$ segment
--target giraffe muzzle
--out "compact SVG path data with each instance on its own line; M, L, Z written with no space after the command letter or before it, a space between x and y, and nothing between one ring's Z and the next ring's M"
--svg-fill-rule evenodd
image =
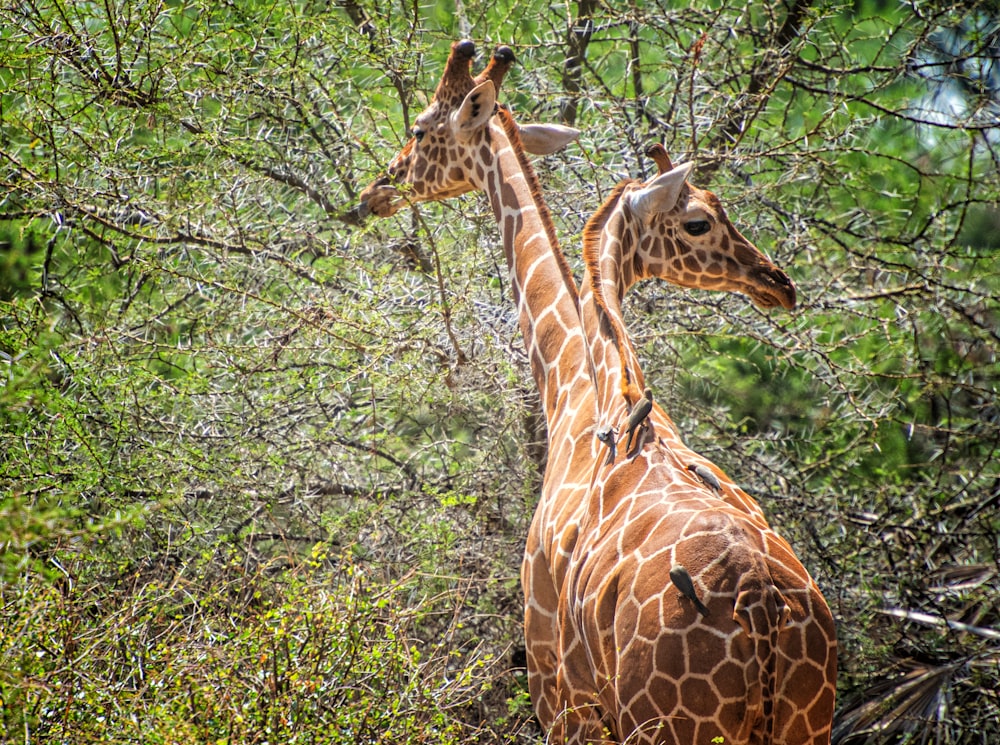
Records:
M760 307L767 309L780 306L788 310L794 309L797 301L796 287L790 278L781 270L774 267L763 266L758 269L756 280L748 293L753 301Z
M361 225L369 216L388 217L397 212L400 193L392 183L392 175L384 175L375 180L361 193L358 204L348 210L340 216L342 221L352 225Z
M341 221L349 225L356 226L361 226L372 213L371 209L367 202L363 201L353 207L342 213L339 217Z

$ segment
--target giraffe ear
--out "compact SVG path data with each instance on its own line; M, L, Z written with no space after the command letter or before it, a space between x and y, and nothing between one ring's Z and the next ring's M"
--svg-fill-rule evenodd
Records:
M638 190L630 192L626 197L627 203L632 210L645 222L656 214L670 211L676 206L686 180L693 167L693 163L689 162L678 166L667 172L658 176L648 185Z
M453 116L453 125L457 136L462 139L466 138L486 124L494 114L496 103L496 89L492 80L486 80L475 87L467 94L459 109Z
M529 124L518 127L523 149L528 153L536 155L547 155L559 151L580 135L580 130L567 126L555 124Z

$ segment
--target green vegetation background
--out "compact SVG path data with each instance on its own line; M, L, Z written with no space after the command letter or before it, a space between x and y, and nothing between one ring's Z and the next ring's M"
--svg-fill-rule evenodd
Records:
M522 121L572 121L585 132L578 144L536 163L565 249L578 273L581 226L618 179L652 172L640 153L654 140L697 165L695 181L720 193L735 223L795 279L801 303L794 312L761 313L744 299L645 284L628 297L629 324L653 386L691 445L714 460L755 496L819 582L837 617L842 648L837 742L994 743L1000 736L1000 500L998 387L1000 12L995 2L710 3L472 2L423 6L396 2L25 0L0 11L0 742L432 743L541 741L524 688L518 571L523 537L537 496L545 443L491 214L473 195L357 229L338 218L407 138L408 125L430 96L453 38L476 39L482 60L495 43L510 43L519 58L502 95Z

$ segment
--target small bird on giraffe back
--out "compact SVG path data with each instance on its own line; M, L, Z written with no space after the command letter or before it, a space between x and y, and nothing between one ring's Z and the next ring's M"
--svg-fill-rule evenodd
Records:
M653 402L653 394L651 388L646 388L642 398L634 405L627 421L626 429L627 437L625 450L627 454L631 449L636 430L641 426L644 426L648 417L652 410Z
M670 579L680 592L693 603L700 614L704 617L709 616L709 610L698 597L691 576L684 566L677 564L669 572Z
M700 480L714 492L721 494L722 490L721 484L714 472L710 469L702 464L692 463L687 466L687 469L693 473Z
M606 426L598 429L595 433L598 440L608 447L609 453L606 465L612 464L616 457L616 451L615 432L614 428L610 426Z

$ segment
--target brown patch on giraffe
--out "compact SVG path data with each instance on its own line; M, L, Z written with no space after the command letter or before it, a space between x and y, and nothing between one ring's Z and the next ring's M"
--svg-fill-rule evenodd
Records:
M810 726L806 717L803 712L797 711L784 722L784 726L782 730L783 739L792 742L809 742L814 731Z
M514 230L515 224L513 215L508 215L504 217L503 232L510 235L514 235L516 231Z
M744 668L732 660L727 660L715 668L711 674L719 694L724 699L741 698L745 693Z
M825 671L811 665L806 664L797 666L784 678L783 683L784 688L789 691L804 690L822 690L825 680Z
M686 649L688 660L688 670L700 674L708 674L714 668L716 661L715 653L722 643L717 629L702 624L698 624L688 629L685 635Z
M720 707L717 721L721 722L737 724L737 730L744 730L742 738L737 734L730 734L730 738L737 738L741 741L745 740L747 732L750 728L751 722L747 722L747 706L745 701L741 699L740 700L727 702ZM739 728L737 723L743 723L746 722L746 726Z
M716 695L713 685L707 679L695 677L688 677L681 682L681 699L683 703L683 707L698 719L714 718L718 709Z
M680 701L680 694L677 681L673 676L667 676L663 675L663 669L657 666L654 673L655 677L648 685L654 690L659 706L662 710L669 711L676 709Z
M803 642L803 630L800 628L791 628L786 631L782 641L782 654L789 659L801 659L806 653L805 646Z
M687 673L687 666L683 641L679 634L667 634L661 636L657 641L653 658L654 668L658 673L676 681L681 679Z
M513 187L507 183L502 183L499 188L501 203L504 204L511 204L516 199Z
M690 717L678 712L672 715L670 719L670 727L674 735L673 742L680 743L694 743L698 742L698 723ZM671 741L665 739L666 743Z
M808 726L810 731L818 731L831 719L835 706L835 693L832 685L827 685L821 692L815 703L810 709L807 715Z
M641 628L655 629L661 627L661 611L658 599L653 599L648 601L640 608L639 617L639 624ZM652 641L649 637L645 641Z

